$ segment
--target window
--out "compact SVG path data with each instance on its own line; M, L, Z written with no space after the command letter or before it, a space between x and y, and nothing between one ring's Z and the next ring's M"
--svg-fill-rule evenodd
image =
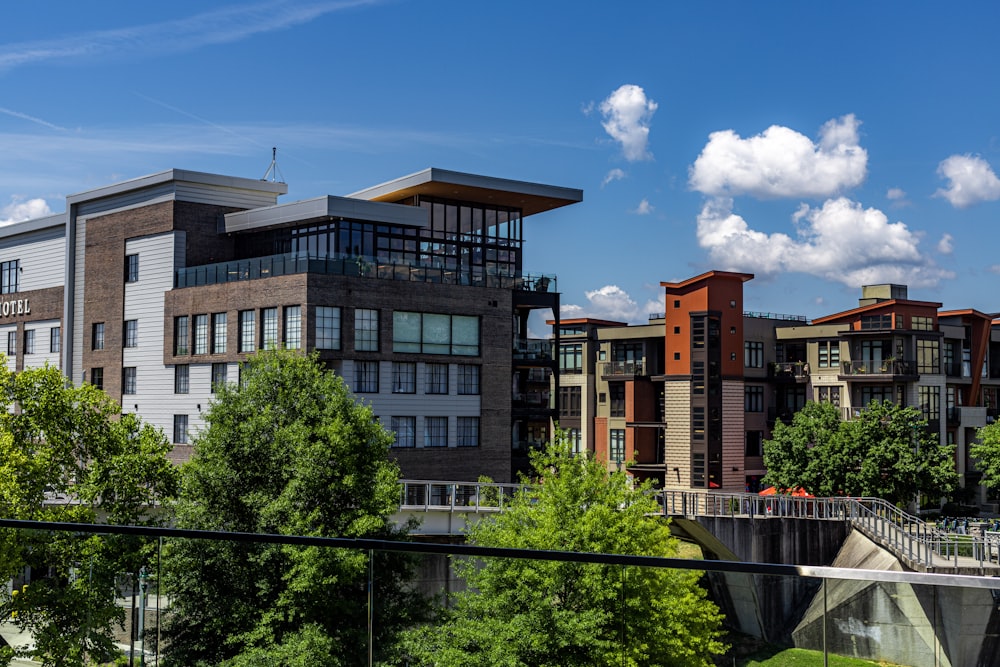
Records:
M458 380L457 393L460 395L480 395L480 367L475 365L458 365Z
M197 355L203 355L208 353L208 314L200 314L194 316L194 348L193 353Z
M428 363L424 365L425 373L425 393L430 394L448 394L449 390L449 382L448 374L449 368L447 364Z
M623 462L625 457L625 429L611 429L609 435L609 461L619 464Z
M173 442L177 444L188 444L188 415L174 415L173 420Z
M747 431L745 434L745 457L761 457L763 454L762 444L763 440L763 431L756 430L752 431Z
M393 416L391 419L391 429L395 434L394 447L403 448L414 448L416 444L415 436L416 426L416 418L412 416Z
M124 394L135 394L137 390L136 385L136 367L123 367L122 392Z
M174 393L179 394L187 394L189 391L189 366L185 364L179 364L175 366Z
M124 327L124 339L123 343L124 347L129 348L137 347L137 320L125 320Z
M275 307L261 309L262 349L275 349L278 343L278 309Z
M212 315L212 354L223 354L227 352L227 313L216 313Z
M35 330L30 329L26 329L24 333L24 339L23 354L35 354Z
M479 318L474 316L450 315L396 311L393 315L393 351L464 356L475 356L479 354Z
M558 408L560 417L577 417L581 416L581 408L582 388L578 386L559 386L559 403Z
M379 347L378 342L379 333L378 328L378 310L370 309L355 309L355 351L378 351Z
M912 330L929 331L933 330L933 317L917 316L911 316L911 326Z
M6 294L18 292L19 270L19 259L0 263L0 293Z
M838 341L820 341L818 344L818 364L820 368L838 368L840 364L840 345Z
M862 315L860 325L861 330L879 330L892 329L893 322L893 318L891 314L886 314L882 315Z
M128 283L136 282L138 280L139 258L137 254L128 254L125 259L125 282Z
M923 418L929 422L935 421L940 419L940 388L931 386L918 386L918 397L919 405Z
M189 354L189 316L180 316L175 318L175 355L185 355Z
M610 405L610 417L625 417L625 383L621 382L609 383Z
M316 349L335 350L341 349L341 313L339 307L316 306L315 345Z
M415 393L416 389L416 364L411 362L392 362L392 393Z
M300 306L295 306L286 306L284 309L284 345L285 349L301 349L301 311Z
M14 331L9 331L7 337L7 357L13 357L16 355L17 345L17 334L16 330Z
M576 428L569 428L571 429L566 429L564 433L566 438L571 445L572 453L576 455L583 453L582 444L582 438L580 429Z
M57 326L50 329L50 353L61 353L61 328Z
M219 389L225 385L227 381L227 368L229 366L225 363L213 363L211 370L211 389L212 393L216 393Z
M90 384L98 389L103 390L103 368L91 368L91 377Z
M448 447L447 437L448 417L424 417L424 447Z
M476 447L480 444L479 440L480 422L479 417L457 417L457 447Z
M256 338L255 313L250 309L245 311L240 311L238 316L239 322L240 334L238 351L242 353L250 352L256 350Z
M561 344L560 349L559 370L563 373L582 373L583 367L583 345L579 343Z
M744 389L745 406L744 408L745 412L763 412L763 401L764 387L757 385L747 385Z
M354 393L377 393L379 390L379 362L375 361L355 361L355 374Z
M836 407L840 407L840 395L841 387L837 386L821 386L816 387L818 403L830 403Z
M764 344L760 341L745 341L744 346L744 364L746 368L763 368L764 362Z
M103 350L105 342L105 324L102 322L92 324L92 350Z
M923 374L940 374L939 349L938 340L918 340L916 341L917 363L917 372Z

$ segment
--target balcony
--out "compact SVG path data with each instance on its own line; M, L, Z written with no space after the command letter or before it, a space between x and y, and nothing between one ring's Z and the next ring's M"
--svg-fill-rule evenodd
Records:
M612 361L601 364L601 372L602 378L609 379L627 379L645 375L644 368L644 363L641 361Z
M769 367L770 379L777 381L796 382L807 382L810 376L810 369L809 364L797 361L798 362L777 362L771 363Z
M865 360L861 361L848 361L842 362L842 369L841 378L853 380L887 381L898 380L914 380L919 377L916 362L912 360L900 360L891 358L880 361Z
M521 339L514 341L512 352L514 360L526 360L552 362L554 358L553 351L554 342L550 339Z
M795 411L790 408L781 408L772 406L767 408L767 422L769 426L773 426L778 420L787 425L792 423Z

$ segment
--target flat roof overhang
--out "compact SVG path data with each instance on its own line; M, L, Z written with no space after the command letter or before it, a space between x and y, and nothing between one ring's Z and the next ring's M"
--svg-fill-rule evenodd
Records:
M226 233L256 231L330 220L351 220L417 227L427 227L428 213L424 208L370 201L347 197L324 196L316 198L272 206L230 213L224 216Z
M525 217L583 201L583 190L491 177L434 168L428 169L353 193L348 197L381 202L398 202L417 195L430 196L449 200L464 201L520 209Z

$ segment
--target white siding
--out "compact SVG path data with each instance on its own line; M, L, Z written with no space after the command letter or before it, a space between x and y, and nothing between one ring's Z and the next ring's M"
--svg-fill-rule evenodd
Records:
M47 363L58 368L60 364L60 354L50 352L51 330L60 326L60 322L56 320L46 321L26 322L24 326L25 333L30 330L35 331L34 354L28 354L22 349L24 355L23 368L29 368L42 367Z
M18 290L20 292L63 286L64 281L65 239L62 226L54 230L47 230L43 233L35 234L25 237L17 237L7 244L0 245L0 262L19 260L20 271Z

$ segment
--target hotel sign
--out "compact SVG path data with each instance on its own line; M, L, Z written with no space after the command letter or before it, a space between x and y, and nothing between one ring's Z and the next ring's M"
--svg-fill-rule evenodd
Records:
M16 300L0 301L0 317L9 317L19 315L25 315L30 314L30 310L29 299L18 299Z

